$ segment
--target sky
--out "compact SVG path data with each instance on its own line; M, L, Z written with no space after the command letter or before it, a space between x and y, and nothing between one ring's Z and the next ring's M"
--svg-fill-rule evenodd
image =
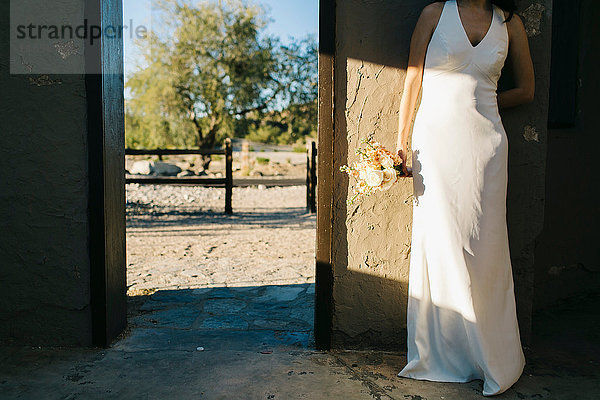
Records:
M272 21L266 28L266 33L279 36L284 44L290 41L290 37L301 38L312 32L317 38L318 26L318 0L253 0L252 2L264 5ZM124 25L129 27L129 33L132 25L134 29L143 26L152 29L151 8L152 0L124 0ZM125 72L126 78L134 68L138 54L131 35L125 35L124 46Z

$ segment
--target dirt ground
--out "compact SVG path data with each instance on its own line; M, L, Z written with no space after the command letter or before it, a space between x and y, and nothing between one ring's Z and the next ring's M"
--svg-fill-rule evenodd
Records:
M240 187L233 190L233 215L224 215L224 189L186 186L128 184L126 189L127 201L127 264L128 295L132 296L151 293L157 290L166 290L224 286L235 286L313 283L315 278L314 264L316 215L307 213L305 186L275 187Z

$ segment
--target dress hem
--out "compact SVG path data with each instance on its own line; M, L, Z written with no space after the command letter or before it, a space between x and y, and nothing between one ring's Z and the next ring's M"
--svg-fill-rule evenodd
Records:
M425 377L421 376L416 376L409 374L402 374L402 370L396 375L399 377L418 380L423 381L443 383L468 383L476 380L481 381L485 386L485 380L483 377L475 376L471 378L458 379L438 378ZM515 384L512 385L494 392L488 392L482 391L482 396L495 396L504 393L509 389Z

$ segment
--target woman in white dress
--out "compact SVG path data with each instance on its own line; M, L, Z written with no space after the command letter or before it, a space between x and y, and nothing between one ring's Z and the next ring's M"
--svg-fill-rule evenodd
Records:
M513 280L506 223L506 204L508 143L498 110L533 101L534 73L524 26L516 14L514 0L448 0L434 3L424 8L415 28L411 41L409 62L400 109L397 152L406 162L409 131L419 92L423 90L412 133L412 168L404 171L413 176L414 202L407 321L407 363L397 376L443 382L467 382L477 378L483 380L483 396L503 393L518 380L525 364L516 315ZM497 82L506 59L511 62L516 88L497 94Z

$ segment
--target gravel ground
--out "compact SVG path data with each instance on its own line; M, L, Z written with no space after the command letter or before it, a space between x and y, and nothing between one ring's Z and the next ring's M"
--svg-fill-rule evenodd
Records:
M306 212L305 186L273 187L240 187L233 190L233 215L224 215L224 189L188 186L127 184L127 229L128 295L150 294L156 290L227 286L245 286L281 284L314 283L315 234L316 216Z

